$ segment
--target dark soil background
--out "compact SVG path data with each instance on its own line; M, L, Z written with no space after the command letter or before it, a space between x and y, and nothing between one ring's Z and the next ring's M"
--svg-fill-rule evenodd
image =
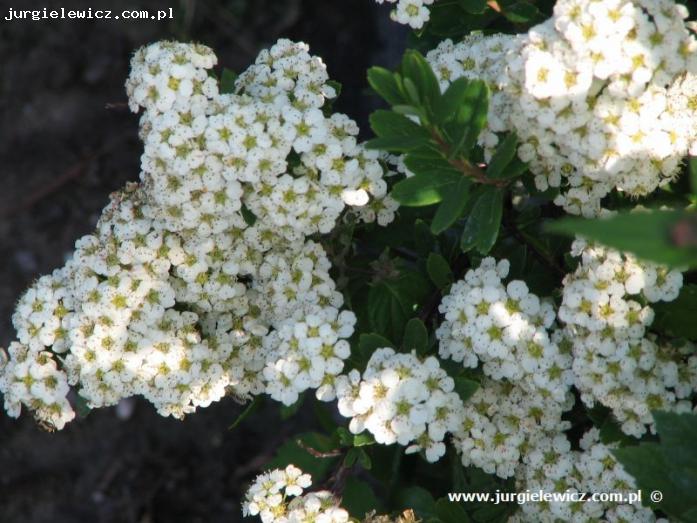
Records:
M366 92L365 69L372 64L393 65L398 59L406 32L388 19L388 6L379 7L371 0L226 0L52 1L0 0L0 346L7 346L14 336L10 318L16 299L34 279L62 264L75 240L92 229L111 191L138 177L141 148L137 136L137 116L126 110L124 85L132 52L143 44L166 38L200 41L214 48L222 65L241 72L261 50L282 36L309 42L312 52L323 57L332 78L345 85L337 107L367 128L367 114L377 101ZM28 415L13 421L0 410L0 523L205 522L241 521L240 500L246 484L261 470L283 438L305 429L302 411L290 422L280 422L276 408L266 408L231 431L227 429L244 408L229 399L180 421L159 417L147 403L133 399L131 413L105 409L93 412L57 433L44 433ZM174 20L40 20L3 20L9 9L38 9L46 8L140 9L174 9Z

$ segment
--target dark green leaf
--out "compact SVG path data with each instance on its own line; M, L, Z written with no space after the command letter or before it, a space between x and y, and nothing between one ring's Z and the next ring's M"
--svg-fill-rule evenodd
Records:
M427 271L430 278L438 289L442 289L453 282L454 276L450 267L446 259L442 255L435 253L430 253L427 260Z
M460 218L467 204L471 183L471 179L461 176L459 180L452 190L446 193L441 202L438 208L431 224L431 229L432 233L438 235L450 227L456 220Z
M418 354L423 355L427 351L429 341L428 332L423 322L417 318L411 318L406 325L402 344L408 353L415 349Z
M232 70L228 68L223 68L221 76L219 89L221 94L230 94L235 92L235 83L237 79L238 75Z
M282 444L271 461L265 464L266 469L283 468L290 464L293 464L312 476L314 482L320 483L330 469L336 464L338 457L315 457L305 449L308 448L321 453L329 452L335 449L334 442L328 437L318 433L311 432L298 435ZM298 439L300 441L305 448L301 447L298 443Z
M503 9L503 14L507 19L516 24L522 24L531 25L545 19L545 16L531 3L524 1L519 1Z
M359 338L358 348L360 356L361 363L366 365L372 355L377 349L387 347L394 347L394 345L391 341L380 335L375 333L368 333L366 334L361 334Z
M377 136L386 138L393 137L404 137L419 138L426 142L429 138L428 131L405 116L396 112L388 110L377 110L370 115L370 121L371 127Z
M511 131L506 137L498 146L489 163L486 170L487 177L491 179L505 179L510 177L510 173L506 169L507 167L515 157L518 143L517 135Z
M468 90L470 85L470 80L464 77L452 81L445 92L438 98L434 104L434 115L436 123L441 125L456 118L460 112L461 107L466 103Z
M697 248L688 246L690 242L682 242L682 228L691 226L697 214L677 211L668 211L654 210L629 213L620 213L606 219L566 218L547 225L547 231L569 235L577 234L619 250L633 253L641 258L674 267L689 266L697 266ZM682 248L677 245L687 245Z
M481 131L486 123L488 110L489 90L488 86L485 82L478 80L469 82L463 94L463 101L457 110L454 120L443 127L454 147L451 152L451 157L459 155L469 156L471 151L474 146Z
M487 6L487 0L458 0L459 5L467 12L473 14L480 14L484 12Z
M460 503L455 501L451 502L446 498L441 498L436 503L436 512L439 519L442 523L468 523L473 521Z
M375 444L375 440L371 433L365 431L361 433L354 435L353 440L353 447L359 447L366 446Z
M401 72L405 79L405 88L407 79L412 81L416 89L420 100L427 106L431 106L434 101L440 96L440 90L439 83L430 65L422 55L418 51L412 50L407 50L404 55L401 66Z
M305 394L300 394L296 402L288 406L281 404L280 409L280 416L282 420L286 420L296 414L304 402Z
M392 340L399 341L404 331L406 323L414 314L416 309L429 291L429 284L420 273L409 270L404 270L395 278L387 279L376 283L371 286L368 295L369 302L368 306L371 326L374 331Z
M436 510L436 504L434 498L426 489L416 486L401 489L397 494L396 505L399 510L413 509L417 516L425 520L433 517L437 517Z
M247 225L252 226L256 223L257 218L255 214L246 207L246 205L242 204L240 210L241 214Z
M652 330L674 337L686 338L687 339L697 341L697 297L697 284L689 284L683 286L677 299L670 302L658 302L652 306L655 313L655 318L652 324Z
M645 442L635 446L616 449L612 451L628 473L635 478L638 486L642 491L642 503L646 506L663 511L676 521L695 522L697 514L697 499L694 495L697 490L697 447L695 443L697 436L697 414L683 413L653 412L657 430L660 439L659 443ZM660 503L651 503L650 493L655 490L661 491L663 498Z
M429 176L417 175L398 182L393 188L391 196L402 205L416 207L431 205L440 202L447 193L453 190L457 183L462 177L462 175L444 171L439 173L433 173Z
M366 148L400 153L410 151L418 148L424 146L426 142L424 138L419 136L391 136L387 137L380 137L369 140L364 144Z
M263 396L255 396L253 400L250 402L235 420L228 428L229 431L235 428L243 421L253 412L257 410L263 402Z
M467 402L472 395L478 390L479 386L479 382L463 377L459 376L454 378L455 385L454 389L459 395L463 402Z
M369 513L373 511L381 511L382 507L380 502L375 495L372 489L368 484L353 477L349 477L347 480L342 492L341 506L347 510L350 515L361 520Z
M406 101L400 91L394 74L388 70L381 67L371 67L367 72L368 81L373 90L391 105L396 105L404 103Z
M503 209L503 191L488 185L482 191L475 202L465 225L461 239L461 249L466 252L474 248L482 255L486 255L497 240Z

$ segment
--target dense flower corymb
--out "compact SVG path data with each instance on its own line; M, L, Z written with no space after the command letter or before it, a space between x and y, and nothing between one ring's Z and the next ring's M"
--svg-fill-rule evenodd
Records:
M140 182L112 195L93 234L77 240L73 256L64 267L41 279L20 299L13 319L19 342L13 343L0 374L0 386L8 413L17 417L23 404L38 417L59 429L75 415L67 398L71 384L91 407L113 405L126 396L143 395L163 414L179 417L232 393L241 398L266 392L289 405L307 388L317 389L320 398L334 398L334 383L349 353L346 340L353 332L355 315L341 309L344 301L329 273L330 263L322 246L307 236L330 231L347 207L345 199L368 209L355 211L358 219L390 222L396 206L388 197L379 158L356 142L357 125L343 114L324 114L325 102L337 94L329 84L325 65L303 45L281 39L238 78L235 93L220 94L217 80L208 72L218 60L207 46L162 41L137 51L126 86L132 110L144 109L139 132L144 144Z

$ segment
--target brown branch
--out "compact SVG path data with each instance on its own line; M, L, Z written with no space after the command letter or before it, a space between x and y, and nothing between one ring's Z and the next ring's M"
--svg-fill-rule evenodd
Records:
M497 187L503 187L507 186L508 182L504 180L493 180L486 177L486 172L477 165L473 165L466 160L457 158L451 158L452 153L450 145L434 130L430 132L432 137L437 144L447 159L448 163L466 176L472 178L478 182L485 185L491 185Z
M319 458L331 458L341 456L344 452L340 449L336 449L326 452L322 452L315 449L306 445L301 439L296 440L296 444L301 448L310 454L314 457Z

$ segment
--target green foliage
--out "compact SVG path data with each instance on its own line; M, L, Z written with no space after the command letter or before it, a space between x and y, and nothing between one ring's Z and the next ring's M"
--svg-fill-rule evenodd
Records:
M616 249L633 253L643 259L675 267L689 266L693 267L697 266L697 245L694 241L694 235L697 228L697 214L686 211L672 211L654 210L645 212L619 213L607 219L594 219L566 218L549 225L547 231L570 235L579 235Z
M446 259L441 255L433 252L428 254L427 263L427 271L430 278L438 289L443 289L452 283L454 279L454 276Z
M402 344L406 352L411 352L411 350L416 350L417 354L422 355L426 354L429 346L429 336L425 325L419 318L413 318L408 321L406 325Z
M634 476L642 493L642 504L659 509L677 521L690 522L697 522L697 500L694 495L697 489L697 414L688 413L680 414L657 411L653 413L660 442L644 442L636 446L616 449L612 452L622 464L627 472ZM651 503L650 492L658 489L663 495L663 500L659 503Z
M222 94L230 94L235 92L235 83L238 77L237 73L232 70L228 68L223 68L221 75L219 89Z
M652 330L659 332L665 335L697 341L697 297L697 284L688 284L683 286L677 299L670 302L659 302L653 305L655 316L652 326Z
M476 196L463 231L461 241L461 249L465 252L475 248L480 254L487 254L493 246L498 236L503 210L503 191L491 186L485 186Z

